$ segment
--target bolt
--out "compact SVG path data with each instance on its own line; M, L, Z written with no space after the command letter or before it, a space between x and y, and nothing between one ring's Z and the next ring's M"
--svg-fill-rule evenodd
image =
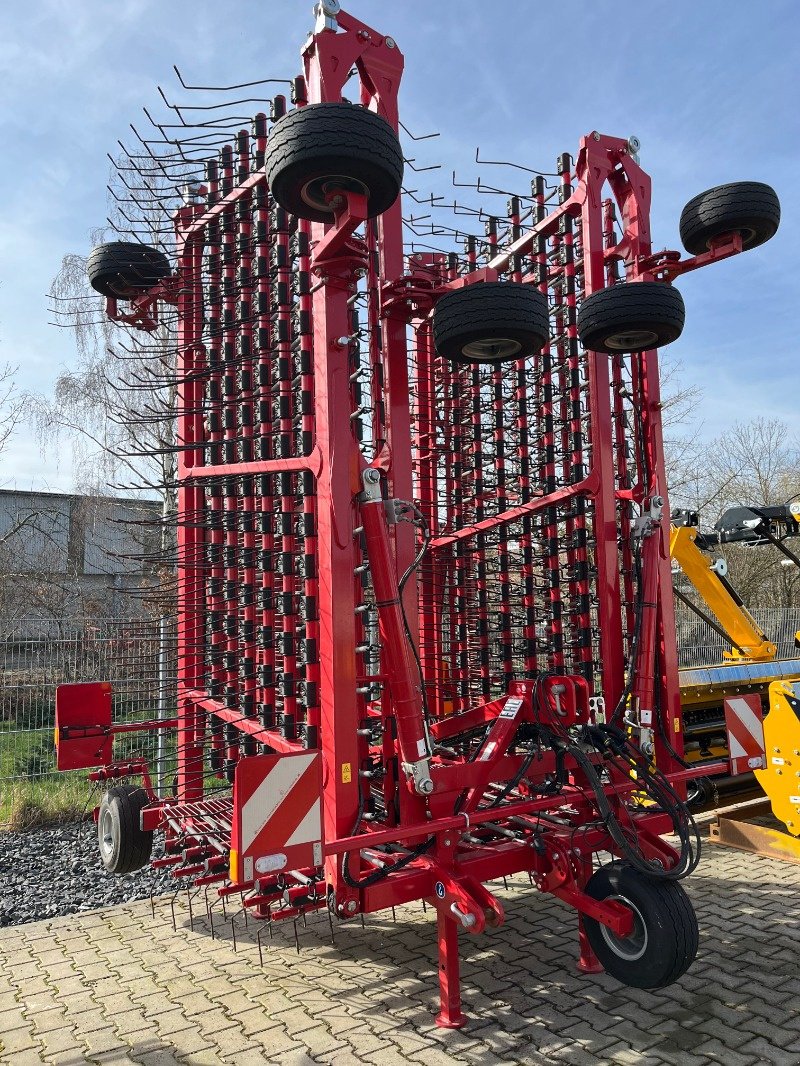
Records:
M595 141L599 141L600 140L600 136L599 132L595 131L592 135Z
M559 853L555 852L557 853L553 853L553 860L555 861L559 861L561 857Z
M364 478L366 482L374 484L380 481L380 472L374 468L370 468L365 471Z
M385 43L388 48L393 49L396 47L396 43L392 37L387 36L385 39Z
M444 841L444 845L446 846L450 846L451 844L451 839L449 838L445 838Z
M350 346L350 338L346 336L341 336L335 339L335 343L337 347L344 348Z
M355 912L357 908L357 904L355 900L348 900L346 908L347 912L351 914Z

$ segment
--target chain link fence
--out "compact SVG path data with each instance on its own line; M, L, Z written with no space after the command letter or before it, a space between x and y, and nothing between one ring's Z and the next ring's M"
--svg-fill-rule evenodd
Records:
M54 735L56 686L67 682L110 681L113 686L113 721L131 721L175 715L176 664L174 623L173 619L93 621L25 620L24 636L0 640L0 824L17 821L13 813L20 800L27 804L33 795L40 805L65 789L75 802L80 792L76 779L84 781L83 790L88 797L84 771L59 775L55 769ZM142 756L155 765L157 737L155 732L121 734L114 741L115 758Z

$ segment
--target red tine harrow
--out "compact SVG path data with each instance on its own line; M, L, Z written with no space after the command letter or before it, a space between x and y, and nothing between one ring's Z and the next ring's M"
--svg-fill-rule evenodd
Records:
M458 938L504 922L503 906L490 884L520 871L578 911L581 971L604 969L631 986L660 987L680 978L696 956L698 930L692 907L679 883L699 859L695 827L682 801L688 776L682 750L656 348L679 337L685 310L674 277L768 239L777 226L777 202L767 185L741 184L723 202L712 189L687 221L696 254L653 253L649 225L650 179L638 163L638 142L589 132L575 159L559 156L555 189L535 175L529 197L511 196L506 217L485 216L485 235L468 237L463 252L404 251L397 99L404 58L395 42L323 0L288 110L283 96L215 154L174 215L176 262L143 245L117 243L94 250L89 272L113 319L150 332L171 315L177 326L179 696L176 721L142 723L142 728L165 728L178 760L174 796L157 796L144 765L112 762L109 689L63 686L58 697L59 767L98 766L96 781L143 774L142 784L112 787L97 813L105 865L119 872L148 861L153 830L163 828L174 875L242 897L246 911L270 922L325 908L336 922L422 898L437 911L442 1026L462 1026ZM342 99L353 69L360 96Z

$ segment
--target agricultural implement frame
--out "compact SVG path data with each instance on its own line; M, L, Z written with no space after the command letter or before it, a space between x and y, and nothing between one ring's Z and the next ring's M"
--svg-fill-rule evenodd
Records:
M663 985L689 967L696 947L696 925L687 900L684 954L656 961L658 974L643 975L627 945L648 934L645 903L657 908L697 861L682 797L687 779L725 767L683 765L657 351L584 350L579 342L578 307L594 294L643 283L641 294L743 249L741 233L724 234L694 256L651 251L649 178L638 162L636 140L589 133L575 160L560 156L552 210L544 177L533 180L526 225L518 197L511 197L506 234L489 218L485 242L468 241L463 255L405 251L400 197L374 216L369 185L343 176L302 186L313 217L294 217L270 194L271 140L292 112L278 96L270 119L263 113L212 161L175 216L176 268L134 292L106 290L108 315L141 331L155 329L164 303L177 311L179 695L176 721L142 723L174 734L177 755L175 796L156 796L143 763L113 763L107 741L116 732L105 693L59 691L59 767L99 766L92 778L112 782L143 774L140 832L165 829L167 856L157 861L190 882L242 895L245 908L268 922L327 908L339 921L421 899L436 908L442 1026L462 1026L457 938L504 922L503 905L486 883L520 872L579 911L580 970L608 969L633 984ZM325 0L303 52L304 74L293 82L296 110L338 104L353 70L358 74L360 105L397 132L402 55L396 43ZM441 300L501 283L539 292L552 324L538 352L500 361L444 358L436 348L437 308ZM593 872L597 853L611 853L637 874L643 903L613 890L620 862ZM659 835L678 830L677 850Z

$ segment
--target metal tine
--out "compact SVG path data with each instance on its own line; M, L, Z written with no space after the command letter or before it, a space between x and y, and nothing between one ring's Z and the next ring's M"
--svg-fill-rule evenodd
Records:
M300 946L298 929L297 924L297 920L293 919L294 936L295 940L296 951L299 956L300 953Z
M182 886L173 894L170 901L171 913L172 915L173 931L177 932L177 926L175 912L175 904L177 900L178 895L183 891Z
M258 931L256 936L260 965L263 969L263 953L262 938L265 927L263 923ZM272 923L271 919L266 919L266 928L269 934L269 939L272 943L273 936Z
M327 910L330 932L331 939L331 943L335 946L335 933L334 929L333 918L330 908L328 906Z

